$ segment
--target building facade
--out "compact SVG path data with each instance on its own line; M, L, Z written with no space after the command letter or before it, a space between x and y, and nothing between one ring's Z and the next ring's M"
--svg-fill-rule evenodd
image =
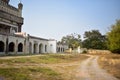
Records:
M58 42L57 45L57 53L61 53L66 52L64 51L69 49L69 48L67 44Z
M18 4L18 8L15 7L9 4L9 0L0 0L0 54L10 54L8 53L15 54L20 54L27 53L25 54L29 53L33 54L40 53L56 53L57 47L57 41L55 40L50 39L46 39L38 37L32 36L32 35L21 32L22 27L24 20L24 18L22 16L22 12L23 4L21 3Z

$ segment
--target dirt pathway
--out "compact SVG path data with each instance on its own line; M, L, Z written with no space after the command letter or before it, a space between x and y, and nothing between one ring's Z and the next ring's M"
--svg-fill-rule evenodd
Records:
M90 56L89 58L83 61L79 61L70 63L65 63L49 64L42 64L44 63L37 64L33 63L35 64L31 63L33 64L25 64L27 63L22 64L24 63L20 64L21 63L17 64L18 63L11 65L11 66L19 68L17 67L27 67L25 66L30 67L34 67L34 66L38 67L40 66L44 67L48 67L61 73L62 73L65 79L66 80L118 80L118 79L109 74L104 70L100 68L97 62L98 56ZM33 57L31 56L14 56L16 57L12 56L14 57L10 56L12 57L0 57L0 59L5 59L18 58L29 57ZM0 67L5 67L5 65L0 65ZM45 56L43 55L35 55L38 56ZM7 64L6 67L8 67Z
M81 63L81 66L77 69L76 74L76 79L73 80L118 80L118 79L109 74L104 70L100 68L97 62L98 56L91 56L91 57Z

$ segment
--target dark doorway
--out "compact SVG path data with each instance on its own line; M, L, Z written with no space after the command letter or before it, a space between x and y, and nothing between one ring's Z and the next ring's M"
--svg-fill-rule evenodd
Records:
M34 51L32 52L37 53L37 44L36 43L32 46L34 47Z
M39 53L42 53L43 51L43 44L40 44L39 47Z
M18 52L23 52L23 45L24 44L20 43L18 45Z
M0 52L4 52L4 42L0 41Z
M47 52L47 45L45 45L45 52Z
M29 46L29 53L32 53L32 43L30 41Z
M9 52L14 52L15 45L12 41L10 44L9 42Z

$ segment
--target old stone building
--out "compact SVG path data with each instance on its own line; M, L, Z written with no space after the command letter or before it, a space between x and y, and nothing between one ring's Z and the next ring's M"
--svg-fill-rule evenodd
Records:
M68 49L68 45L67 44L58 42L57 45L57 53L61 53L66 52L64 51Z
M9 1L11 0L0 0L0 54L10 54L8 53L15 54L20 54L27 53L25 54L29 53L33 54L40 53L57 53L57 41L52 39L46 39L38 37L33 36L29 34L27 34L23 32L21 32L22 27L24 20L24 18L22 16L22 12L23 4L21 3L18 4L18 8L15 7L9 4ZM64 48L61 48L62 52L63 52Z

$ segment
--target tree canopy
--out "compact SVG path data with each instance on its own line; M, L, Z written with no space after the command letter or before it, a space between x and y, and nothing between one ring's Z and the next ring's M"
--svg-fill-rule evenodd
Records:
M66 43L69 47L70 48L74 49L81 45L81 36L79 34L73 33L75 34L70 34L62 37L61 42L62 43Z
M107 35L108 39L108 46L111 51L116 53L120 53L120 20L117 20L115 24L111 26L111 28L110 33L109 31Z
M84 41L82 43L82 47L90 49L106 49L107 48L106 45L106 36L101 34L99 31L100 30L94 30L90 31L86 31L84 34Z

